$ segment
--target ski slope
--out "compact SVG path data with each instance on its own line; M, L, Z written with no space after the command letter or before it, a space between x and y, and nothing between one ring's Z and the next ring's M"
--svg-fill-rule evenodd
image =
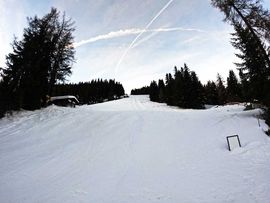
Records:
M0 202L76 202L99 203L119 203L166 202L170 203L189 202L211 203L222 202L252 202L269 203L270 197L270 140L263 132L267 127L264 122L260 121L261 127L255 117L261 110L243 111L243 106L237 105L214 108L206 110L183 110L156 103L150 102L147 96L132 96L128 98L100 104L70 108L51 106L45 109L30 112L26 111L16 113L12 116L0 120ZM226 136L239 134L242 147L231 152L227 149Z

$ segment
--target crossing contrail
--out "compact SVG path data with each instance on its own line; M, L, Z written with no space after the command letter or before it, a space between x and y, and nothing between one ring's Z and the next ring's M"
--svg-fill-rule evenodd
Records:
M146 31L159 16L165 11L174 0L170 0L155 16L146 26L136 37L130 44L129 47L128 47L120 58L115 68L115 76L118 71L120 65L125 57L129 51L133 46L141 35Z
M166 28L148 29L149 30L133 28L124 30L113 31L103 35L99 35L88 39L87 40L83 40L79 42L76 42L72 45L76 48L82 46L86 44L93 43L98 41L111 39L121 37L138 34L148 32L152 32L151 36L155 34L155 33L164 32L184 31L192 31L204 33L205 31L199 29L187 28L177 27L174 27L170 28ZM130 47L133 48L135 44L136 45L134 41L133 46ZM150 37L145 37L148 38Z

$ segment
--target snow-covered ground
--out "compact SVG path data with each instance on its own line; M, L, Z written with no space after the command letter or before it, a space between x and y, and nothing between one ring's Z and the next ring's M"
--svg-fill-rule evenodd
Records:
M74 109L54 106L32 112L25 111L0 120L0 202L58 202L119 203L166 202L170 203L189 202L203 202L208 203L215 202L261 202L270 203L270 141L262 130L268 128L262 120L260 127L255 116L261 112L259 110L243 111L243 107L238 105L214 108L206 110L183 110L156 103L150 102L147 96L134 96L124 99L95 105L78 107ZM242 148L230 152L227 147L226 136L239 134Z

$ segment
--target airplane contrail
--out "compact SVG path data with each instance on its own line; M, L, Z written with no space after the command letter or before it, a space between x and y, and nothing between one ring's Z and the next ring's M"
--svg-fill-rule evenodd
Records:
M169 0L167 4L158 12L155 16L146 26L144 30L142 30L131 43L129 46L120 58L115 68L115 76L118 71L120 65L127 54L132 47L136 42L139 37L145 32L146 29L147 30L158 17L163 13L174 0Z
M184 31L192 31L204 33L205 31L199 29L187 28L177 27L174 27L170 28L166 28L148 29L149 30L133 28L124 30L114 31L103 35L99 35L86 40L83 40L79 42L76 42L72 45L76 48L86 44L93 43L97 41L110 39L127 36L130 35L138 34L144 32L154 32L150 35L157 33L162 32ZM135 47L135 43L133 43L133 45L131 48ZM147 38L149 38L148 36Z
M73 45L75 48L83 45L86 44L94 42L101 40L110 39L118 37L121 37L134 34L137 34L141 32L141 31L142 30L133 28L131 29L122 30L110 32L106 34L102 35L99 35L95 37L93 37L89 39L80 41L81 42L75 42Z
M161 32L166 32L183 31L196 32L203 33L207 33L207 32L203 30L190 28L175 27L173 28L165 28L153 29L145 31L146 32L152 32L152 33L145 37L141 39L132 45L131 49L136 47L145 42L146 41L147 41L156 35Z
M131 48L132 49L149 40L158 34L160 32L152 32L152 33L143 38L139 40L135 43L134 44Z

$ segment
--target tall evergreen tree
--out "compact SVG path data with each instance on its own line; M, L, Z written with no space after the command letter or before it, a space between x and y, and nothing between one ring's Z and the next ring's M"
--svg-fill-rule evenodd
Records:
M181 88L182 96L180 102L180 107L189 108L191 108L192 103L191 103L192 98L190 92L191 94L192 88L192 80L189 68L188 67L185 63L184 66L181 70L183 78L182 85L182 90Z
M204 108L204 102L203 87L196 74L193 70L191 73L191 81L190 98L190 104L192 107L193 108L200 109Z
M166 98L165 100L165 85L163 80L161 78L158 82L158 87L159 91L158 89L159 93L159 102L165 102Z
M51 60L49 72L49 94L51 95L54 84L58 81L65 81L66 77L71 74L71 69L74 59L75 50L73 46L74 38L72 34L75 30L74 26L74 22L70 19L66 19L65 12L61 17L59 12L56 8L52 8L50 13L43 18L44 23L50 25L50 31L51 39L49 40L50 46L50 50Z
M36 17L28 18L28 27L24 29L23 39L19 42L16 38L12 45L13 49L13 53L8 54L6 63L7 67L3 71L2 75L4 88L7 93L6 98L9 101L11 109L17 109L21 108L30 109L35 109L40 108L46 97L52 90L53 85L58 81L63 81L71 72L71 66L74 60L73 38L72 33L74 31L73 22L69 19L67 21L64 14L60 20L60 13L54 8L52 8L50 13L41 18Z
M243 29L247 29L251 34L253 39L256 43L264 60L267 65L268 69L270 68L269 45L270 41L270 12L266 9L263 8L262 4L262 0L212 0L212 5L220 9L225 15L225 21L229 21L233 26L240 25ZM264 41L268 42L265 45ZM268 43L268 49L266 46Z
M235 25L235 33L233 34L232 43L233 46L240 50L241 53L236 55L241 59L242 59L242 63L237 63L241 71L240 76L242 80L243 85L248 86L247 93L249 101L255 99L260 101L264 101L264 98L267 92L270 91L269 87L267 86L267 82L270 76L266 61L264 59L263 53L261 53L261 48L260 50L258 44L248 29L244 29L239 25Z
M180 107L184 107L187 105L185 104L186 98L186 94L184 93L184 68L183 70L182 66L180 70L177 70L177 67L174 67L174 79L173 96L173 104ZM188 80L189 70L187 66L185 66L186 75L185 76L186 80L187 80ZM188 86L188 84L185 84L185 86Z
M165 82L165 100L168 105L173 105L174 103L174 94L173 96L174 88L174 84L175 82L171 74L169 72L167 75L166 73Z
M251 92L250 84L246 75L247 74L243 74L243 71L240 67L239 72L240 79L241 93L243 101L251 101L253 97L253 96Z
M219 103L218 92L217 87L215 83L216 82L210 81L208 81L206 85L204 87L205 100L206 104L213 105L218 105Z
M240 83L239 83L237 78L233 70L230 70L229 73L229 75L227 79L227 89L226 87L227 93L227 98L229 102L237 102L241 101L241 88Z
M159 89L157 84L156 81L152 81L150 84L149 90L150 94L149 97L150 95L150 100L155 102L159 102Z
M227 100L226 89L224 85L224 83L222 78L219 73L217 76L217 82L215 83L217 83L216 87L217 86L218 97L219 103L220 105L224 105L225 104Z
M258 100L263 103L269 105L270 93L270 11L264 8L263 9L262 0L212 0L212 4L220 9L225 15L225 20L231 23L234 27L236 31L232 40L233 46L240 50L241 54L236 55L243 60L243 63L238 64L240 67L240 75L243 94L243 98L247 101Z

